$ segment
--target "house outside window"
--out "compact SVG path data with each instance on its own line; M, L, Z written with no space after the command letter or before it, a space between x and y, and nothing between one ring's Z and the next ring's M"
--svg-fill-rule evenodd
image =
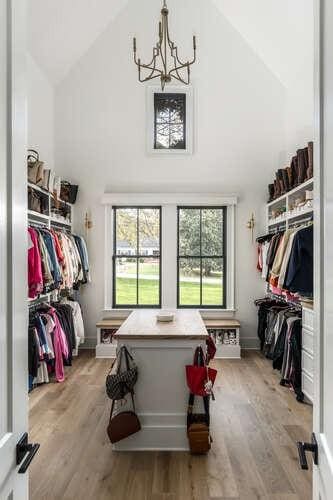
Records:
M161 300L160 234L160 228L161 222L160 207L114 207L114 240L113 263L113 307L160 307Z

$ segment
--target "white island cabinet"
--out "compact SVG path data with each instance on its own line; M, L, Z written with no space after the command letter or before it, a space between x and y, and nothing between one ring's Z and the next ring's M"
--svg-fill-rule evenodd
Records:
M114 449L119 451L130 450L188 450L188 444L186 430L186 421L188 398L189 393L186 382L185 365L192 364L195 348L199 345L204 345L208 334L199 312L191 310L180 310L174 311L174 321L167 323L158 322L156 317L159 310L134 310L121 326L115 335L119 346L125 344L133 355L138 366L139 373L135 391L136 411L140 420L142 428L139 432L115 444ZM125 405L118 405L118 410L123 411L131 408L131 398L127 396Z

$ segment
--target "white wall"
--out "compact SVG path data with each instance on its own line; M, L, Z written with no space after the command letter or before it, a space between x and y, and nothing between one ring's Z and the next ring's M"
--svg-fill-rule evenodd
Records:
M286 91L285 136L285 147L281 155L281 167L286 163L299 147L304 147L308 141L313 139L313 104L314 100L313 77L314 46L313 39L314 27L313 0L251 0L213 0L218 8L283 85Z
M290 67L290 74L288 82L286 100L286 114L285 118L286 124L286 158L289 159L295 152L299 148L305 147L308 141L314 140L314 11L313 0L302 0L302 5L300 9L298 4L299 0L296 2L288 2L287 15L288 20L297 19L297 23L293 23L294 44L298 50L295 53L295 65Z
M54 89L43 72L29 53L27 55L28 91L28 147L37 150L40 154L41 160L45 161L45 167L54 168L54 127L55 123L54 106Z
M256 251L245 225L253 210L257 220L257 232L262 231L266 186L277 166L284 144L285 89L262 61L210 1L169 0L171 35L181 47L181 53L191 54L191 37L194 32L198 38L198 63L193 67L192 78L195 95L195 151L193 155L179 158L152 158L145 155L145 87L136 81L137 75L131 56L132 36L137 35L139 53L143 59L147 58L156 39L160 3L153 0L147 0L143 7L142 2L131 0L128 5L88 51L56 89L56 157L57 169L61 174L81 184L75 214L77 230L82 230L85 210L91 210L93 225L88 241L92 268L92 283L81 290L89 336L95 337L95 323L102 313L104 298L104 212L100 200L104 191L122 192L191 192L201 191L239 194L236 225L236 303L238 307L237 317L242 321L242 337L248 345L256 345L256 311L252 299L262 295L263 287L255 268Z

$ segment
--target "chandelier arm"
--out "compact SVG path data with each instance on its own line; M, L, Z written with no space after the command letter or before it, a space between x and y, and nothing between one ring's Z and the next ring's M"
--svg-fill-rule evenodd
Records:
M146 69L152 70L151 71L151 73L146 77L144 81L154 78L155 78L161 75L162 74L161 70L157 69L156 66L156 58L154 61L154 65L153 67L146 65L141 65ZM155 72L159 73L155 76L154 77L152 76Z
M179 78L180 80L181 78L181 77L178 71L178 70L182 68L178 67L177 66L177 61L175 56L173 54L172 56L174 60L174 65L175 67L171 70L169 71L169 75L173 72L175 71Z
M155 79L156 78L160 78L160 74L157 74L157 75L144 78L145 79L141 79L139 80L141 83L146 81Z
M176 67L169 71L169 74L170 76L178 79L187 85L190 83L190 78L189 65L187 64L185 65ZM183 68L187 68L187 79L183 78L179 73L179 70L185 69ZM175 72L176 74L176 75L174 74ZM177 74L178 78L176 76Z
M186 85L188 85L188 82L187 82L181 78L181 77L174 74L171 74L171 72L169 72L169 75L172 76L170 77L175 79Z
M159 51L158 52L157 54L154 54L154 48L153 51L153 55L152 60L145 66L150 66L154 63L156 64L157 57L160 55L160 50L158 46L155 48ZM134 52L134 61L136 65L142 64L143 63L139 63L137 58L136 56L136 52Z
M174 55L175 59L176 57L177 63L181 66L185 66L189 63L188 62L184 62L181 60L180 59L178 55L178 47L176 46L174 46L175 57Z

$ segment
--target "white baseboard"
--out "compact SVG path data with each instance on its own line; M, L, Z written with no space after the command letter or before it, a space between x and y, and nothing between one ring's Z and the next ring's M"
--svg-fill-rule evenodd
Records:
M241 337L240 340L241 348L243 349L247 349L260 350L260 340L256 337Z
M154 451L158 450L171 451L189 451L187 435L186 418L186 414L138 414L138 415L141 425L141 430L137 433L113 445L114 451Z

